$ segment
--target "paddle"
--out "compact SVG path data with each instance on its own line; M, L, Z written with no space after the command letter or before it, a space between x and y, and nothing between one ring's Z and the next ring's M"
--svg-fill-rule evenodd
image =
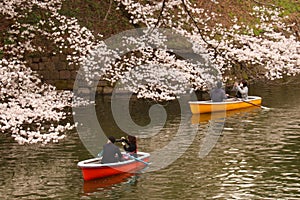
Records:
M135 157L128 154L127 154L130 158L143 163L144 164L148 166L150 163L144 161L140 159ZM99 152L97 156L98 158L102 156L103 154L103 150L100 152Z
M271 108L266 107L256 104L253 103L242 99L243 98L237 98L237 99L249 104L251 104L251 105L259 107L263 109L268 109L268 110ZM231 98L235 98L237 97L229 96Z
M251 102L246 101L242 99L241 98L242 101L250 104L261 108L264 109L270 109L270 108L263 106L255 104Z
M127 154L129 157L137 161L141 162L146 165L148 166L150 163L144 161L140 159L130 155L131 154Z
M102 156L103 154L103 150L97 154L97 156L98 158Z

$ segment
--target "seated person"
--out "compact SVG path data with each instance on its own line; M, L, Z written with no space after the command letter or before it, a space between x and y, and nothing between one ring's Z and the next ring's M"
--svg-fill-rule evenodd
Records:
M247 100L248 98L248 90L247 83L246 81L242 81L240 84L237 82L235 82L234 87L234 89L237 93L236 97L238 98L242 98L243 100Z
M128 134L127 139L124 137L120 138L122 139L122 144L125 151L130 154L136 157L137 157L137 150L136 137L134 136L129 135Z
M115 140L116 139L112 136L111 135L108 139L108 142L104 145L103 146L103 152L102 157L103 155L101 162L103 164L108 163L112 163L120 161L122 161L122 155L119 148L115 145L114 146Z
M220 88L222 87L222 83L221 82L217 82L217 88L212 89L211 93L210 94L211 100L214 102L221 102L225 99L227 99L227 96L224 90L225 89Z

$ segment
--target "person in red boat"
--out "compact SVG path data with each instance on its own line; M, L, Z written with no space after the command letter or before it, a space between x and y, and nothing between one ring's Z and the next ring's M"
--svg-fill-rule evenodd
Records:
M122 161L122 155L119 148L115 145L114 144L116 140L113 136L109 136L108 138L108 142L104 145L103 146L102 158L101 163L105 164L106 163L112 163L120 161Z
M127 139L124 137L121 138L123 147L126 152L135 157L137 157L137 148L136 137L134 136L129 135L128 134Z

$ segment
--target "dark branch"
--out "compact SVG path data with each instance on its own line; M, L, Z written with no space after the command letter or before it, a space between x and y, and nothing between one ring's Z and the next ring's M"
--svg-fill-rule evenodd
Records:
M207 41L206 40L204 36L203 35L201 30L197 24L196 20L194 18L190 12L187 6L184 1L185 0L182 0L182 1L184 8L188 15L192 20L197 29L199 34L200 34L202 40L207 44L209 48L213 48L215 52L215 57L217 56L218 52L217 47L215 47Z
M260 2L256 0L252 0L256 3L259 4L273 7L277 7L277 6L273 4Z
M163 0L162 7L159 15L157 21L154 26L153 29L155 29L158 25L162 17L165 6L166 0Z
M113 0L110 0L110 2L109 7L105 16L104 21L106 21L109 14L111 10Z

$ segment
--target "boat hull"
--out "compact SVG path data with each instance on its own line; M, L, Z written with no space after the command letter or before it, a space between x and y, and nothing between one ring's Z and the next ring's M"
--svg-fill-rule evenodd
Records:
M190 101L189 103L191 111L194 114L208 113L215 112L226 111L245 108L256 106L260 107L262 101L261 97L254 96L250 96L249 95L248 100L238 100L232 101L234 100L229 100L222 102L202 101Z
M103 164L100 163L101 158L96 158L83 161L82 161L78 163L78 167L80 167L82 172L83 178L86 181L101 178L115 175L125 173L133 173L143 168L147 165L143 162L149 162L149 160L150 154L140 152L142 153L137 153L141 155L138 159L141 161L134 160L130 160L122 162Z
M224 112L215 112L209 113L193 114L191 117L191 123L194 124L198 124L203 122L207 122L211 120L217 120L221 118L225 118L230 117L235 115L239 116L243 116L246 113L256 113L261 108L254 106L246 108L232 110Z
M84 193L91 193L96 191L100 188L103 188L110 187L113 185L121 183L126 181L126 182L137 177L137 174L133 173L123 173L117 175L106 177L100 179L96 179L88 181L84 181L83 185L83 189Z

